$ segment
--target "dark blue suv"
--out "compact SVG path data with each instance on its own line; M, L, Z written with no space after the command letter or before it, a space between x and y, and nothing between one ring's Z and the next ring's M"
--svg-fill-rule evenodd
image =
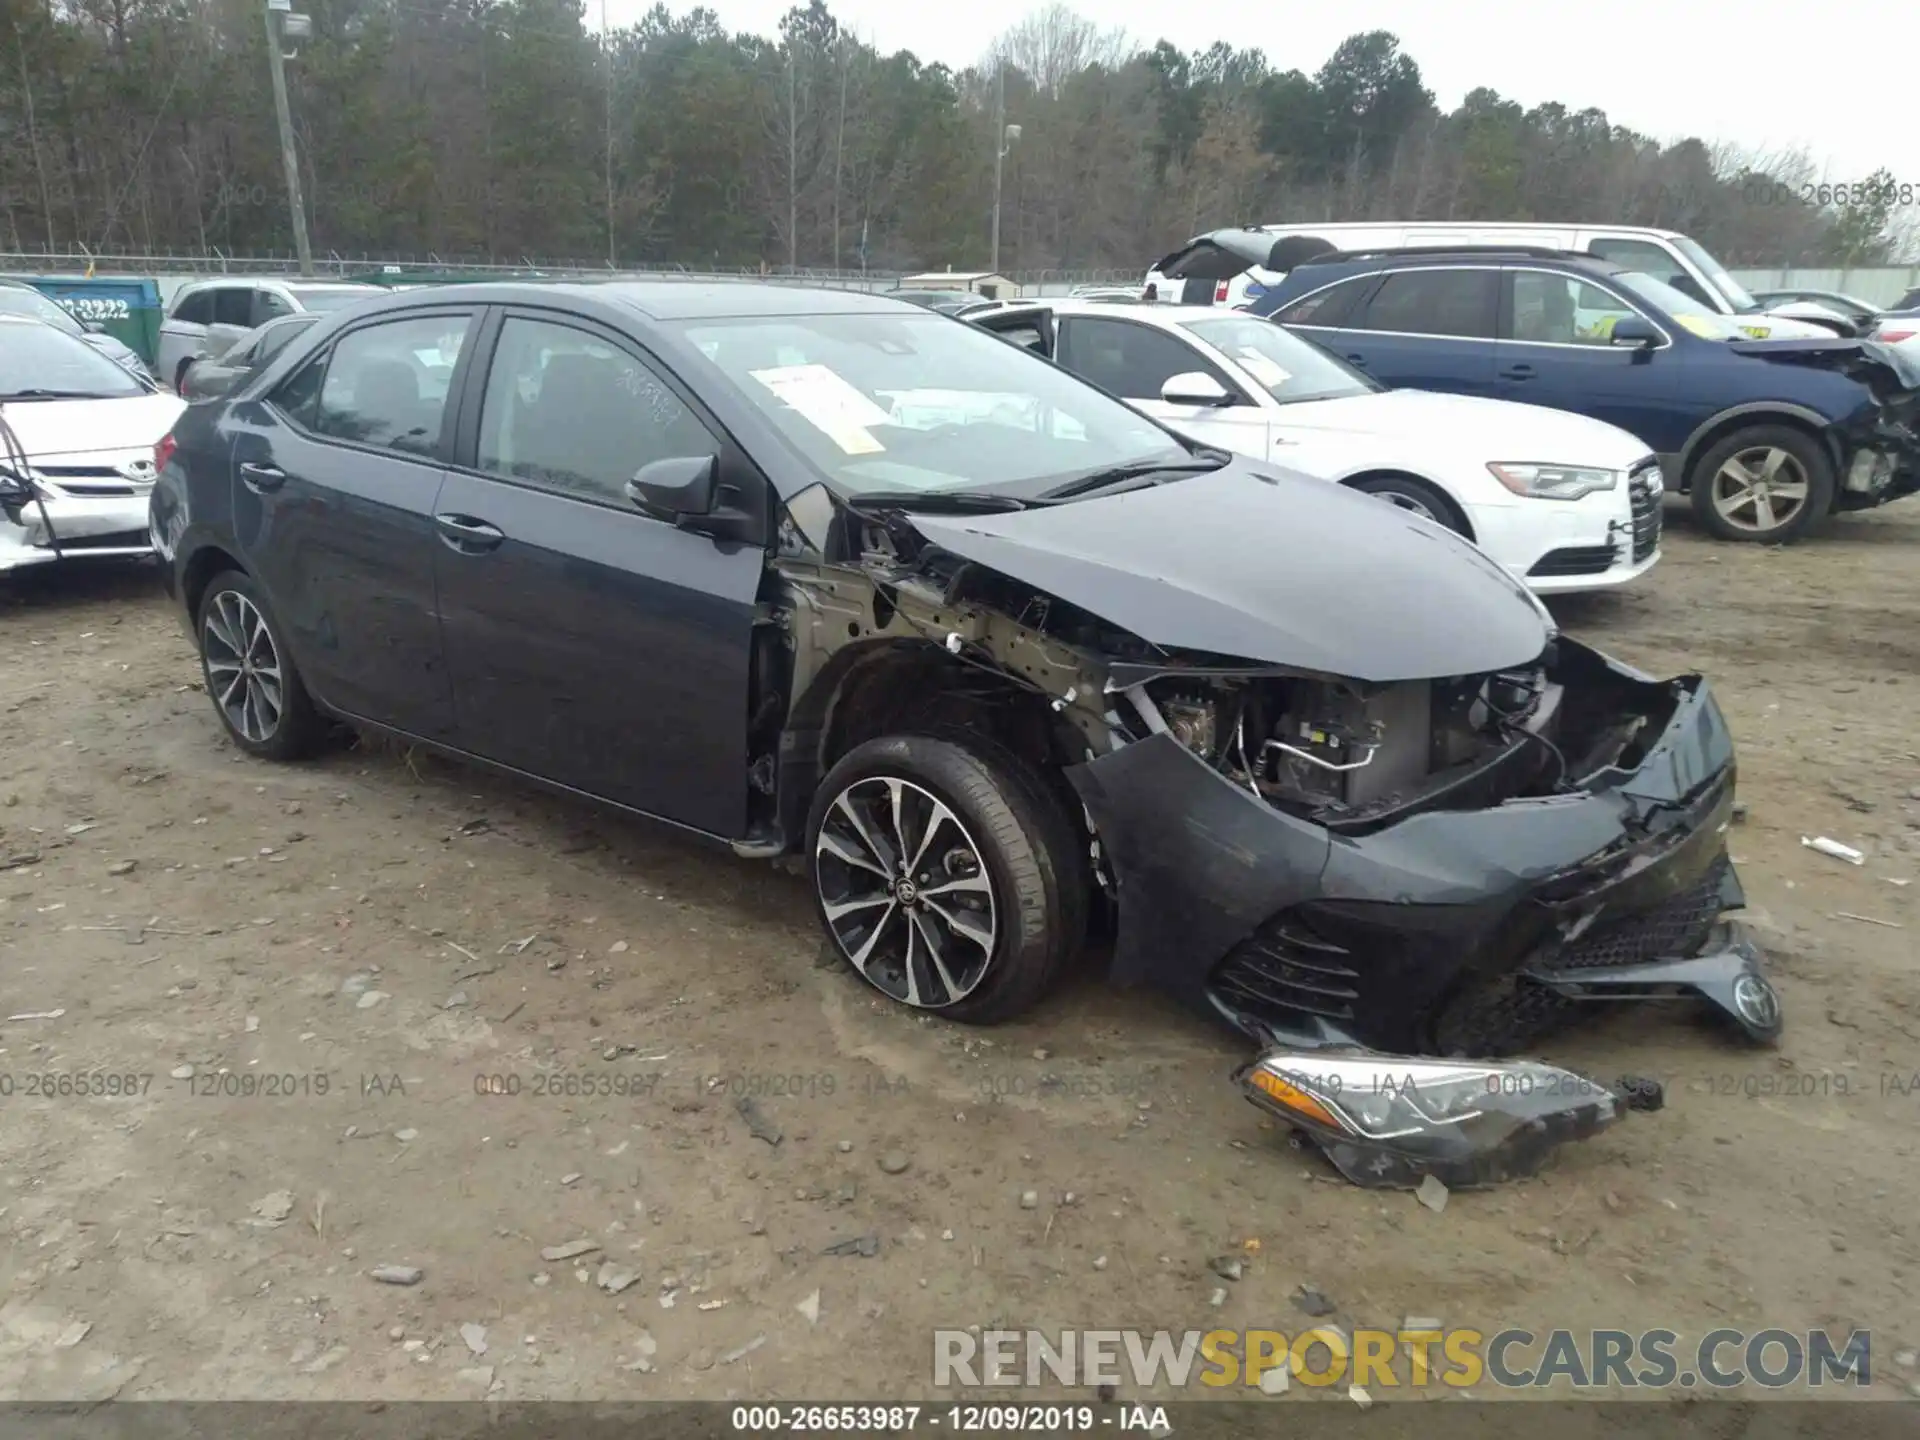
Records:
M1871 507L1920 488L1920 365L1868 340L1750 338L1732 318L1709 311L1662 281L1613 263L1559 251L1505 248L1333 253L1297 266L1248 309L1300 331L1389 386L1482 395L1570 410L1619 425L1660 454L1669 488L1687 491L1703 526L1723 539L1783 542L1802 535L1830 511Z

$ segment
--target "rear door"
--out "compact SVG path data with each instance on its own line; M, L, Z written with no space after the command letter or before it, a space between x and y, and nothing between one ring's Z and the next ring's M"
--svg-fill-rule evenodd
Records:
M176 387L187 363L198 355L208 326L214 323L215 291L210 285L191 288L175 296L170 312L162 321L156 341L156 376L164 384Z
M461 747L486 758L710 834L736 838L745 832L748 803L749 670L756 600L765 564L765 543L722 542L639 512L625 491L626 482L653 460L718 456L721 484L761 518L771 514L770 486L679 381L631 339L559 311L505 310L485 341L488 364L462 383L460 458L439 495L434 560Z
M478 324L479 309L466 305L384 316L346 331L261 400L236 403L228 414L234 433L234 522L245 560L264 588L310 688L326 703L350 715L429 739L447 740L453 731L452 693L443 656L433 578L439 540L434 518L452 431L444 389L431 382L441 355L464 365Z
M1633 433L1659 454L1677 454L1683 447L1699 410L1677 372L1687 359L1668 339L1655 351L1612 345L1611 329L1619 317L1642 314L1610 286L1571 274L1516 266L1504 272L1498 352L1499 398L1567 410L1609 422Z
M1388 386L1487 396L1495 392L1495 346L1500 272L1493 266L1433 266L1385 272L1379 285L1343 319L1338 329L1320 338L1333 351Z
M1137 409L1198 440L1263 460L1268 457L1271 440L1268 416L1256 399L1215 363L1178 334L1156 326L1117 317L1070 315L1061 321L1058 360L1063 368L1133 405ZM1162 397L1163 388L1175 375L1203 373L1222 385L1230 401L1221 407L1172 404Z

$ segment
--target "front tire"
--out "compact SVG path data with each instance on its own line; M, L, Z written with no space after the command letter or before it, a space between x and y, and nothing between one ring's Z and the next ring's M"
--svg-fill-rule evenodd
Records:
M324 733L324 723L313 705L282 638L254 581L239 571L225 571L213 578L201 598L195 626L207 692L229 736L247 753L264 758L292 761L314 751Z
M1797 429L1779 425L1757 425L1737 430L1711 447L1694 462L1688 481L1692 510L1701 525L1718 539L1754 543L1788 543L1801 538L1828 515L1835 493L1834 462L1817 439Z
M1406 511L1420 516L1464 536L1469 534L1464 519L1452 501L1436 487L1414 477L1393 475L1365 478L1353 482L1351 488L1373 496Z
M908 734L883 737L858 746L831 768L814 797L806 832L809 872L821 922L837 952L862 978L895 1001L966 1023L993 1024L1015 1017L1035 1004L1080 947L1086 932L1088 895L1072 826L1040 778L1019 757L982 743Z

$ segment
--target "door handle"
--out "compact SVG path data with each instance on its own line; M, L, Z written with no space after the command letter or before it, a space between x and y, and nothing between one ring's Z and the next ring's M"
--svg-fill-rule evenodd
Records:
M1532 378L1535 372L1533 365L1522 362L1508 365L1501 372L1502 378L1517 380L1524 380Z
M285 472L277 467L250 462L242 462L239 467L239 474L248 488L256 493L264 493L279 489L287 478Z
M472 554L483 553L497 548L505 538L504 532L491 524L470 516L455 514L442 514L434 516L442 541L459 553Z
M1347 362L1359 368L1365 368L1367 364L1365 357L1357 353L1350 353L1345 357Z

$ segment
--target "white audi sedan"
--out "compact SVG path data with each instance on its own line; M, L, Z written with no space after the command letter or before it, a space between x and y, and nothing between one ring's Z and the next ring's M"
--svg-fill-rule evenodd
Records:
M0 574L30 565L73 559L150 554L148 507L156 472L155 449L185 406L81 340L34 319L0 313L0 473Z
M1538 594L1613 588L1647 573L1659 560L1663 493L1658 461L1642 442L1616 426L1562 411L1496 399L1386 388L1322 348L1270 321L1218 307L1055 301L1012 304L967 320L1044 354L1057 364L1195 439L1360 489L1466 536Z

